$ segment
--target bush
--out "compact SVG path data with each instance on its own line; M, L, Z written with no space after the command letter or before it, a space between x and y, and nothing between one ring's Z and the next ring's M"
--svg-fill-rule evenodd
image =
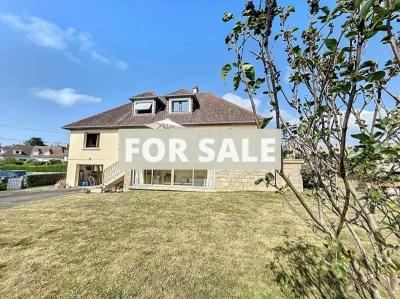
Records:
M7 164L0 166L0 169L5 170L23 170L33 172L66 172L67 168L67 164L46 165L22 165L10 164Z
M46 163L46 162L35 160L37 159L29 159L27 160L26 160L24 164L27 165L45 165Z
M306 163L302 165L301 172L303 183L303 187L306 188L311 188L315 187L314 177L312 171L311 167L307 164Z
M45 174L36 174L26 175L25 180L25 184L27 188L41 186L52 185L56 184L58 181L63 180L66 178L66 173L49 173Z
M53 159L51 159L45 164L50 165L55 165L62 164L63 162L59 160Z
M7 190L7 183L4 183L0 182L0 191L4 191Z

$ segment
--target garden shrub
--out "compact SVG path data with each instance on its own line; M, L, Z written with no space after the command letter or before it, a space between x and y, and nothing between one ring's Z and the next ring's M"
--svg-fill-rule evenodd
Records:
M62 164L50 165L26 165L8 164L2 165L1 164L0 169L5 170L23 170L33 172L66 172L67 168L67 164Z
M25 183L26 187L35 187L40 186L53 185L57 183L58 181L63 180L66 178L66 173L47 173L43 174L36 174L26 175L25 179Z
M47 163L47 165L55 165L62 164L63 162L59 160L55 159L50 159Z
M7 188L7 184L5 183L0 182L0 191L5 191Z
M312 171L311 166L306 163L304 163L301 169L301 173L303 182L303 187L306 188L311 188L315 187L314 177Z

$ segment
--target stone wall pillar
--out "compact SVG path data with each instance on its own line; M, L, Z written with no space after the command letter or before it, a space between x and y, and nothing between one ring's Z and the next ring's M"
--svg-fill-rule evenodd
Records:
M126 170L124 173L123 190L125 192L130 190L128 189L132 186L131 185L133 174L133 170Z
M295 188L301 192L303 191L303 182L301 174L301 170L303 163L304 165L304 160L296 159L284 159L283 164L283 170L286 176L290 179L291 183L295 186ZM276 183L278 187L280 187L286 184L282 178L283 177L277 176L276 179Z

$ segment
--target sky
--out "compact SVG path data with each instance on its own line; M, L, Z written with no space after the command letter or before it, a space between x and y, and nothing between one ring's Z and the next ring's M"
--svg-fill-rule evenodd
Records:
M149 90L162 94L182 88L190 89L197 83L201 91L209 91L221 96L234 92L230 84L225 85L220 76L221 67L232 59L223 41L230 28L220 20L225 11L241 11L242 1L180 1L176 0L134 1L85 1L75 0L61 1L43 0L29 1L1 0L0 5L0 130L1 145L17 143L32 136L38 136L50 143L68 143L68 132L60 128L64 125L105 110L127 103L130 96Z
M63 125L126 103L131 96L149 90L163 94L182 88L191 89L196 83L202 91L208 91L246 107L250 104L245 95L239 91L235 92L231 83L225 84L220 77L221 66L234 60L232 54L227 50L224 40L233 25L224 23L220 20L224 12L229 11L238 16L246 1L218 0L186 1L180 0L124 1L66 0L62 1L44 0L27 1L17 0L1 0L0 6L0 141L2 145L18 143L33 136L41 137L48 143L68 143L68 131L61 129ZM305 8L297 7L292 23L304 23ZM268 114L269 108L266 99L258 97L257 101L259 113ZM279 61L281 69L285 69L285 61Z

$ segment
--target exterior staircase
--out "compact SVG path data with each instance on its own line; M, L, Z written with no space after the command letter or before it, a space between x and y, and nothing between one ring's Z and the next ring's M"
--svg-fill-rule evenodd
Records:
M116 162L103 170L103 181L102 179L103 184L102 184L104 189L108 188L109 187L114 184L118 183L122 181L124 177L124 172L120 168L119 162Z

